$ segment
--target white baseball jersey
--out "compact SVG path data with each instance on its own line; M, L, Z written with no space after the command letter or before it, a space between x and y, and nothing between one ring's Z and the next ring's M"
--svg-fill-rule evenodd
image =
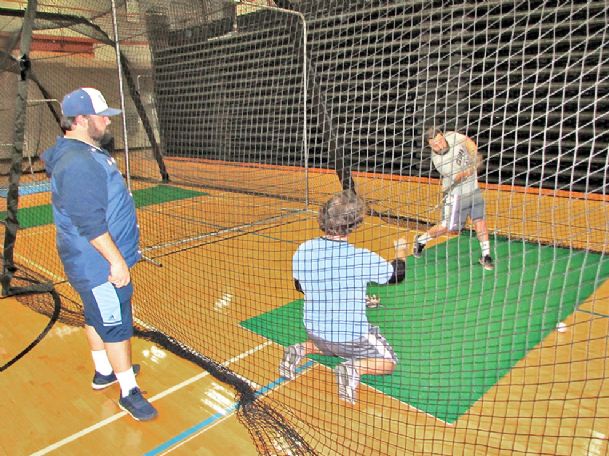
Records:
M456 184L453 177L458 173L466 170L475 164L472 158L468 152L465 144L466 136L462 134L454 132L447 132L443 134L448 144L448 151L443 154L437 154L432 151L432 161L435 167L442 176L442 187L443 191L450 191L450 195L466 195L471 193L478 189L477 175L475 173Z

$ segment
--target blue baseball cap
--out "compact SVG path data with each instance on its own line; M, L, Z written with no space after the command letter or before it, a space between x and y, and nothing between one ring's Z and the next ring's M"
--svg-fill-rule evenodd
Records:
M108 107L107 102L99 90L92 88L80 88L64 96L61 104L62 114L67 117L75 117L79 115L89 115L112 116L120 114L122 110Z

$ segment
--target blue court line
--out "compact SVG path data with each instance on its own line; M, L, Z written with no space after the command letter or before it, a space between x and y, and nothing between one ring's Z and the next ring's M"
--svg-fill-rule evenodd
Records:
M233 403L232 405L226 408L223 412L219 412L209 417L203 421L182 432L169 440L144 454L144 456L152 456L157 455L189 437L208 426L236 410L237 406L237 403ZM282 377L264 386L255 393L256 397L263 395L270 391L271 391L283 383L289 381L288 379ZM300 367L296 369L296 373L299 374L315 364L312 360L309 360Z
M27 195L36 193L47 192L51 190L51 186L50 181L41 181L39 182L23 183L19 185L18 192L19 196ZM6 198L8 194L8 187L0 187L0 197Z

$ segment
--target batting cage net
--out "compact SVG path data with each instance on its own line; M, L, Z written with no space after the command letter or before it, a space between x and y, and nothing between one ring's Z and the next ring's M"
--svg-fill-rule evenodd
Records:
M607 190L609 106L608 5L603 1L510 1L284 0L247 2L220 0L141 0L77 2L0 2L0 177L5 228L3 294L24 296L23 303L71 325L82 325L80 297L68 284L56 251L49 182L41 155L62 133L59 122L63 95L79 87L94 87L124 113L109 126L113 134L103 145L118 162L136 203L144 259L134 269L134 313L139 335L201 366L236 390L235 403L224 412L236 411L261 454L576 454L607 443L595 430L608 424L606 351L609 208ZM355 356L355 372L344 367L350 358L301 351L311 332L305 321L314 298L295 289L296 251L306 240L319 238L318 209L335 193L350 189L367 201L362 220L354 222L348 242L393 261L406 242L403 281L383 285L371 280L355 309L325 306L328 325L337 320L332 312L355 312L376 328L393 356L391 373L364 369L361 355ZM479 154L470 157L482 200L464 224L452 226L447 213L457 199L429 145L428 127L436 127L443 138L469 138ZM331 296L349 295L354 267L343 265ZM316 277L325 277L336 264L319 260L311 268ZM345 396L345 386L355 385L356 396Z

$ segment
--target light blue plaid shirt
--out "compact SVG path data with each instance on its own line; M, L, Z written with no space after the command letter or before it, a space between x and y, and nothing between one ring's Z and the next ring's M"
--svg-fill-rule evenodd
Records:
M357 248L345 241L338 241L321 238L315 238L300 245L293 257L293 276L300 284L305 295L304 314L304 324L308 332L331 342L347 342L356 340L368 334L369 324L366 315L365 299L367 284L371 282L386 284L393 274L393 266L380 256L366 249Z

